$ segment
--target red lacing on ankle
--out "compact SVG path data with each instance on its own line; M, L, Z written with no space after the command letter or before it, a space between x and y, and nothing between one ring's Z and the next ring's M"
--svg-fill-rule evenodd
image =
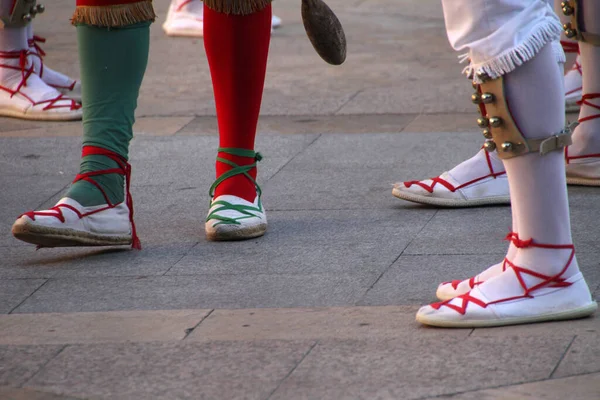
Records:
M195 0L187 0L183 2L176 8L177 13L178 12L180 12L185 6Z
M105 200L108 206L86 213L81 213L73 207L67 204L59 204L46 211L32 211L21 214L35 220L35 216L49 216L58 218L62 222L66 222L63 214L61 208L67 208L77 214L80 219L90 215L116 207L122 203L113 204L101 186L90 177L115 173L125 176L126 184L126 194L125 198L126 204L129 209L129 216L132 232L132 247L141 251L141 243L137 235L136 229L133 217L134 213L132 197L130 191L131 165L123 158L119 155L109 150L92 146L84 146L82 150L82 157L93 155L100 155L108 157L117 163L119 167L115 168L84 173L76 176L72 183L83 180L93 185L99 189Z
M46 39L42 37L35 35L30 39L28 39L28 44L30 48L34 48L40 57L44 57L46 54L44 50L37 44L40 43L45 43Z
M578 53L579 55L579 46L577 41L574 42L561 40L560 43L562 46L564 52L567 53Z
M491 177L495 179L499 176L506 174L506 171L499 172L495 172L493 168L489 153L486 151L484 152L486 160L490 173L484 176L477 178L455 187L454 185L438 176L430 179L433 183L430 185L426 184L422 181L412 181L404 182L405 187L409 188L413 185L417 185L421 187L425 190L432 194L436 185L440 184L448 189L449 191L454 192L459 189L466 187L477 182Z
M587 106L595 109L600 110L600 106L592 103L589 100L600 98L600 93L590 93L582 96L581 100L576 103ZM599 158L600 154L594 154L574 156L569 156L568 149L568 145L565 149L565 158L567 165L572 160L576 159L591 158ZM600 118L600 112L599 113L585 117L579 119L579 123L591 120Z
M431 304L431 307L437 310L444 306L448 307L463 315L465 314L469 303L473 303L485 309L489 305L525 298L533 298L532 293L541 288L556 287L567 287L573 284L567 281L562 276L567 270L574 259L575 251L573 244L565 245L553 245L537 243L532 239L526 240L521 240L516 233L512 233L508 237L513 244L520 248L529 248L531 247L549 249L567 249L571 250L568 260L563 269L557 274L553 276L548 276L516 265L509 260L506 260L506 264L513 269L524 292L522 295L497 300L487 303L470 295L470 292L452 299L445 301ZM529 275L542 280L541 282L528 288L524 280L523 275ZM457 299L463 300L459 306L451 303Z
M65 97L62 94L52 99L36 102L28 96L20 91L22 87L27 87L27 82L30 76L35 74L33 62L27 68L27 57L30 55L37 55L24 49L20 51L4 52L0 51L0 59L19 59L19 68L12 65L0 64L0 68L12 69L21 72L21 81L15 90L5 87L0 85L0 89L10 93L12 99L14 95L18 94L22 96L30 102L33 106L47 104L43 109L44 111L59 108L68 108L72 111L81 108L81 105L77 104L75 101ZM70 105L56 105L60 101L70 101Z
M37 43L45 43L46 39L40 36L34 35L32 39L28 39L28 44L30 48L34 48L36 52L29 52L29 55L36 56L39 58L40 66L39 76L43 78L44 70L44 65L43 58L46 54L44 50ZM55 88L66 89L72 91L78 81L74 80L71 85L67 86L48 84Z

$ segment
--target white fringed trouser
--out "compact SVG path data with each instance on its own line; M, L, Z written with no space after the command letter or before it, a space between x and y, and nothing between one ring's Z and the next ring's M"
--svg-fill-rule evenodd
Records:
M485 72L493 79L510 72L530 59L547 44L551 42L558 62L564 62L564 54L558 42L562 28L559 20L554 12L549 0L442 0L444 15L448 38L453 48L458 51L466 51L471 64L464 71L469 76L474 72ZM476 75L473 80L479 83Z

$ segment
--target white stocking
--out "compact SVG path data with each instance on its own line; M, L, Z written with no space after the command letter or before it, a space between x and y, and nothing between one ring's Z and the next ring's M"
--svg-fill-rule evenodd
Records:
M544 155L533 153L504 160L509 182L513 213L517 219L519 239L526 240L533 239L536 244L567 245L572 243L568 202L566 187L564 158L561 151L554 151ZM513 117L526 138L542 138L558 133L564 127L564 102L562 94L562 73L555 62L550 46L545 46L536 57L505 76L506 94ZM556 275L564 268L570 254L569 250L545 249L532 247L518 250L513 260L515 264L548 276ZM575 258L563 278L567 278L578 272L577 262Z
M581 122L575 130L573 137L573 145L569 147L569 156L574 156L596 154L600 154L600 119L596 118ZM582 70L593 71L583 75L583 94L600 94L600 56L600 46L595 46L581 41L580 46ZM600 5L599 1L589 0L583 1L584 19L584 24L586 31L600 36ZM600 114L600 110L587 104L588 102L600 107L600 98L587 100L582 106L579 117L580 119Z

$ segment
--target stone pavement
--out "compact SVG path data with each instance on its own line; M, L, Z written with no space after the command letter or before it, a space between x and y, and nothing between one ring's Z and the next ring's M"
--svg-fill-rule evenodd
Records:
M346 27L349 45L347 64L337 68L321 63L305 38L299 16L299 1L278 0L273 7L285 24L274 34L257 148L266 156L259 171L271 227L265 238L237 243L211 243L204 240L203 221L207 211L217 138L210 82L201 40L165 38L160 27L169 1L154 1L161 16L153 27L151 59L140 98L136 136L132 145L133 183L137 222L144 249L140 252L122 248L39 249L12 239L9 225L23 211L53 205L78 169L80 123L44 123L2 119L0 125L0 346L0 399L461 399L600 399L600 318L495 329L452 330L424 328L413 321L419 305L434 301L434 290L439 281L470 276L502 258L511 217L507 206L452 211L404 203L391 196L391 182L434 176L476 152L481 143L470 98L470 86L447 43L438 0L329 0ZM571 187L570 192L574 237L581 267L596 297L600 292L599 189ZM77 76L76 40L67 21L73 3L69 0L55 0L45 15L35 21L37 33L47 37L47 65Z

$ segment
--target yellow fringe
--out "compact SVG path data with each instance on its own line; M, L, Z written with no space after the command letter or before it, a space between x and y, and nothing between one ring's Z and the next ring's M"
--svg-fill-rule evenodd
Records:
M105 27L120 27L130 25L141 22L150 21L154 21L156 17L151 0L144 0L134 3L104 6L77 6L71 20L73 25L82 24Z
M268 6L271 2L271 0L204 0L204 4L209 8L217 12L221 13L239 15L248 15L259 11Z

